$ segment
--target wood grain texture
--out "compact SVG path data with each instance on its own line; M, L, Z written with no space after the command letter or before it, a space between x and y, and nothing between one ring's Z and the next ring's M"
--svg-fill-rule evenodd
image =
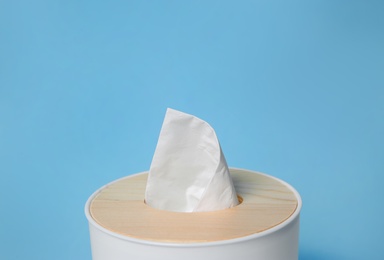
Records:
M189 243L219 241L247 236L269 229L285 221L297 208L297 199L293 191L280 181L265 175L247 171L230 169L237 194L243 198L243 202L238 206L228 209L210 212L185 213L165 211L152 208L144 204L144 197L147 174L141 174L124 178L105 187L95 196L90 205L90 212L92 217L97 223L111 231L134 238L160 242L183 243Z

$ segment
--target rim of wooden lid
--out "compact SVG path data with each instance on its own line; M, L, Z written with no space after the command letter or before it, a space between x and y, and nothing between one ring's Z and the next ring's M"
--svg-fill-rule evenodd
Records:
M225 243L229 241L248 239L265 235L282 228L298 217L302 203L299 193L291 186L285 182L272 176L257 172L242 169L230 168L231 175L238 195L243 198L243 202L237 206L229 209L210 212L185 213L165 211L152 208L144 203L144 196L147 172L127 176L110 183L100 188L88 199L85 210L89 223L104 232L117 237L135 242L154 244L194 246L205 244Z

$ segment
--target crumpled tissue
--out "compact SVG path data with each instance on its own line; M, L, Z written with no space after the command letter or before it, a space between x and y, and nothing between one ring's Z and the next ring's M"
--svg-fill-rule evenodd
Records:
M168 108L166 113L150 168L145 195L145 203L154 208L171 211L182 212L200 212L221 210L236 206L239 202L228 168L225 158L215 132L213 128L206 122L192 115Z

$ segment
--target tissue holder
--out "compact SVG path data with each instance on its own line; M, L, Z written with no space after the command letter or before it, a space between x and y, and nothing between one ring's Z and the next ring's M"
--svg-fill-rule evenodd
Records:
M228 209L210 212L188 213L173 212L154 209L145 204L144 196L147 172L131 175L108 184L96 191L88 200L85 207L85 213L89 223L92 254L92 260L124 260L128 259L145 260L159 259L180 260L212 259L229 260L237 259L250 260L258 259L263 260L298 260L299 217L302 203L300 196L296 190L288 184L274 177L264 174L247 170L230 168L232 178L241 202L238 206Z

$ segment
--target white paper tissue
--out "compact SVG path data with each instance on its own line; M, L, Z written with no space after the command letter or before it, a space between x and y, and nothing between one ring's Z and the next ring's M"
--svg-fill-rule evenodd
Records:
M239 203L228 168L225 158L214 130L208 123L194 116L171 109L167 109L154 156L151 165L146 188L145 199L147 205L158 209L181 212L197 212L221 210L235 206Z

